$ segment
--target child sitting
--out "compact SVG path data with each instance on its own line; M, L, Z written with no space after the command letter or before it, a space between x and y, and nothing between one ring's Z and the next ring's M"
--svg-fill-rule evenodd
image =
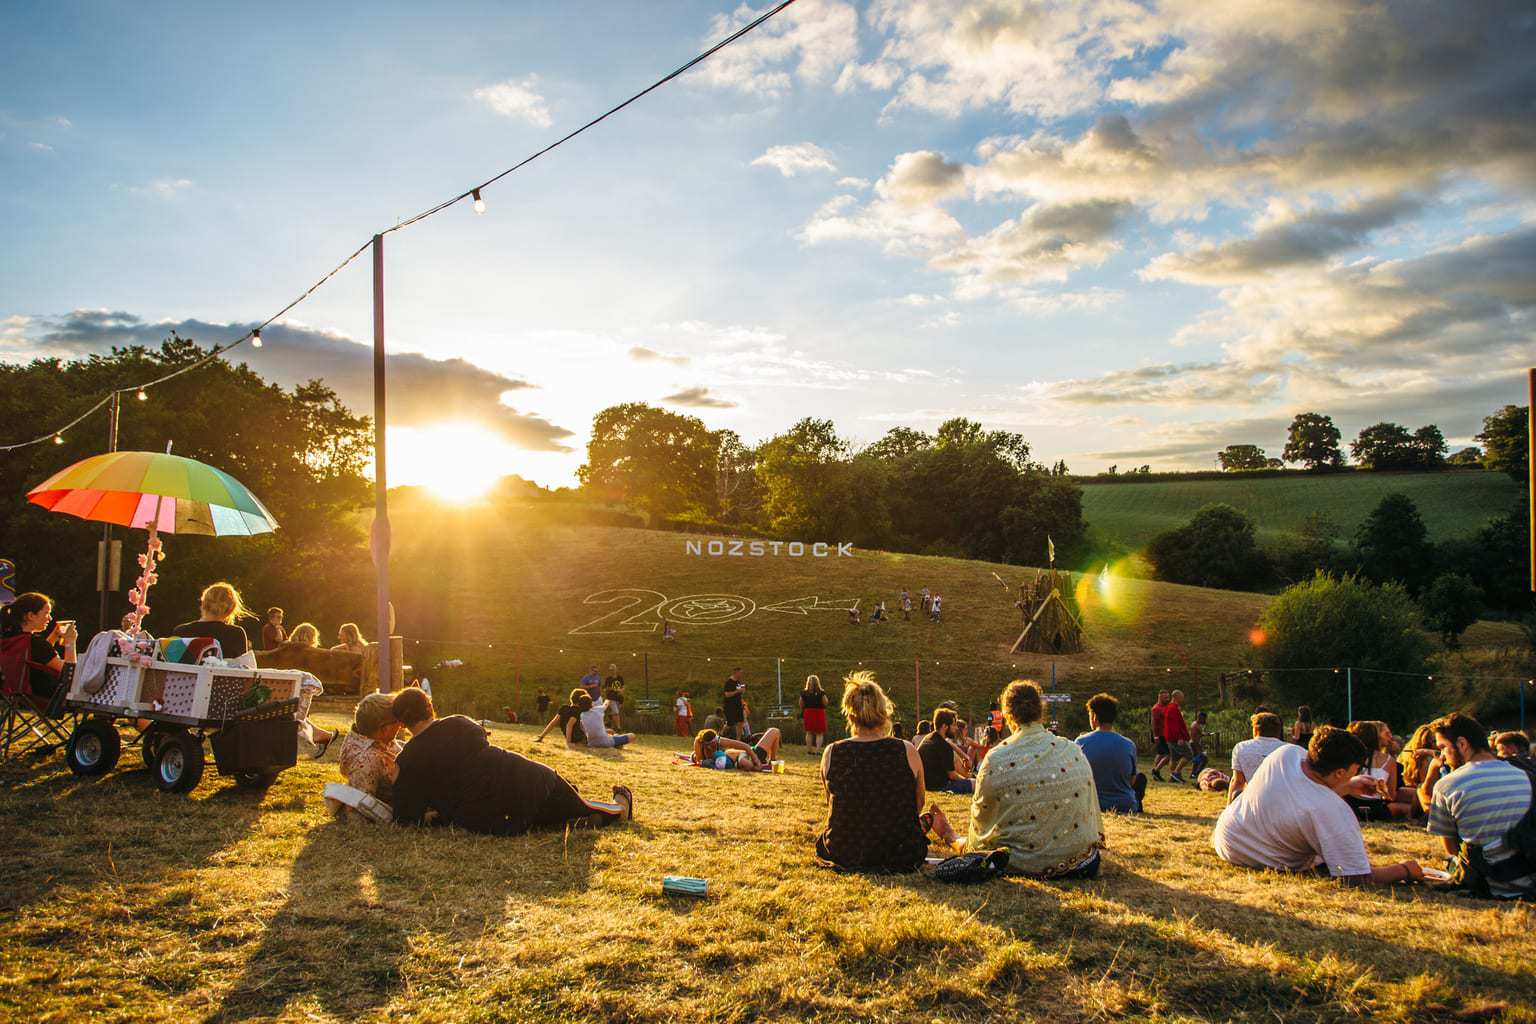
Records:
M381 693L372 693L365 696L356 707L353 728L347 733L340 750L339 767L348 785L387 804L392 801L392 790L397 774L396 759L403 746L395 738L401 727L392 712L392 696ZM351 810L338 805L332 809L340 816L350 816Z

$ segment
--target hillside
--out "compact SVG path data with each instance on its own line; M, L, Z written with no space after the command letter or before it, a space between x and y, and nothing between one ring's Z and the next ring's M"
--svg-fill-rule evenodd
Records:
M1021 674L1049 681L1051 659L1008 654L1021 628L1014 588L1035 570L948 558L856 551L852 557L713 557L687 554L691 536L633 529L547 526L495 508L433 510L423 505L395 516L395 598L408 661L423 668L453 657L468 663L458 674L495 682L480 706L489 714L513 699L512 681L520 664L524 686L517 703L530 704L534 685L564 694L591 664L618 663L633 697L642 696L648 666L652 695L670 699L681 686L714 695L733 666L743 666L757 707L774 702L778 661L790 699L810 672L827 682L860 665L877 671L910 715L919 666L924 705L950 696L983 708L1007 680ZM1249 631L1265 597L1120 578L1104 590L1078 577L1089 645L1086 654L1057 658L1057 690L1085 696L1103 687L1140 695L1176 678L1188 690L1213 696L1215 668L1241 665ZM901 621L897 600L904 585L916 596L925 585L944 598L944 622ZM866 615L883 598L896 621L852 627L843 609L856 601ZM662 613L678 628L675 644L660 640Z
M1262 543L1275 543L1298 530L1312 512L1324 512L1334 520L1346 540L1377 503L1389 494L1404 493L1415 502L1434 541L1470 534L1512 507L1518 493L1517 484L1505 474L1462 471L1431 473L1344 473L1302 477L1256 478L1237 474L1217 479L1083 485L1085 519L1098 535L1132 549L1140 549L1159 533L1185 524L1200 507L1222 501L1243 510L1255 519Z

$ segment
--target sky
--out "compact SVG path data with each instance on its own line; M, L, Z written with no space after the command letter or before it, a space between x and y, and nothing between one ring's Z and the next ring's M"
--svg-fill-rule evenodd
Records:
M594 413L620 401L657 403L758 442L807 415L829 418L857 444L899 425L929 430L955 415L1024 434L1039 460L1088 473L1108 467L1209 468L1222 445L1254 442L1278 456L1293 414L1329 413L1348 438L1375 421L1439 425L1456 449L1496 407L1524 401L1524 369L1536 356L1536 13L1527 2L1188 0L801 0L761 29L587 133L485 190L483 215L463 203L385 238L393 483L422 482L445 472L517 473L551 486L573 482ZM287 304L374 234L497 173L671 70L767 8L708 2L573 2L551 5L70 2L0 6L0 360L77 356L119 344L156 344L174 329L207 345L234 339ZM286 385L322 376L359 412L371 412L371 270L361 258L233 357ZM0 444L34 432L5 424Z

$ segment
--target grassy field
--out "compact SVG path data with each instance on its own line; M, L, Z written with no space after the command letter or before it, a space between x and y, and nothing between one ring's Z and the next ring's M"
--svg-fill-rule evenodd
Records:
M672 766L673 742L648 738L621 752L534 748L528 729L496 728L497 743L539 755L594 796L623 781L636 791L637 822L612 829L500 839L329 822L319 794L336 766L306 761L264 795L239 790L210 774L190 797L160 795L141 768L78 781L55 758L31 770L0 773L0 1019L20 1021L438 1021L623 1022L1126 1020L1193 1021L1530 1021L1536 1018L1536 912L1407 889L1347 890L1324 881L1247 872L1222 866L1207 841L1222 797L1154 782L1146 818L1106 818L1109 849L1098 881L1049 884L1013 879L965 889L918 878L838 876L813 866L810 843L825 814L812 759L791 748L788 775L744 777ZM1366 840L1374 858L1431 857L1433 845L1419 828L1371 825ZM700 900L662 896L659 880L669 872L708 878L711 895ZM964 798L940 797L953 819L964 820Z
M1437 473L1345 473L1303 477L1253 478L1238 474L1222 479L1120 484L1083 484L1084 515L1091 528L1107 539L1137 550L1158 534L1185 524L1201 506L1219 502L1229 503L1254 517L1263 543L1274 543L1299 529L1311 512L1325 512L1339 526L1345 541L1381 499L1392 493L1404 493L1415 502L1434 540L1473 534L1490 520L1507 512L1516 499L1518 485L1504 473L1450 471Z
M1048 682L1055 660L1058 690L1085 696L1105 687L1140 694L1176 678L1188 689L1214 695L1215 667L1240 665L1264 596L1117 578L1105 591L1079 577L1088 643L1086 653L1056 658L1008 653L1021 628L1014 588L1036 570L957 559L856 551L851 558L689 556L686 535L632 529L527 525L492 508L443 510L419 529L400 516L395 525L394 586L407 659L488 716L506 702L526 706L538 685L557 695L568 691L591 664L620 666L632 698L643 696L648 669L651 695L669 700L680 687L715 695L732 667L744 667L753 704L762 709L776 700L779 671L790 701L811 672L830 682L862 664L885 680L909 718L919 682L927 705L949 696L984 707L1007 680L1024 674ZM943 622L902 621L896 604L903 585L916 597L925 584L944 598ZM882 599L897 621L851 626L843 609L856 601L866 615ZM661 641L662 615L678 628L676 643ZM463 669L431 671L430 666L453 657L467 662ZM524 685L513 694L519 668Z

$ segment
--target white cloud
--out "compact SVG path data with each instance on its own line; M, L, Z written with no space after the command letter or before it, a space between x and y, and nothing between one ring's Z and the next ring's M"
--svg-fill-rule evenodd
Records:
M750 34L715 54L699 68L698 80L709 84L774 98L787 92L796 77L807 85L828 81L858 55L858 16L854 5L844 0L800 0ZM767 8L755 9L744 3L730 13L714 16L706 42L711 45L760 16Z
M793 177L802 172L824 171L835 174L836 168L830 152L815 144L806 142L773 146L751 162L753 166L766 166L777 170L783 177Z
M52 124L61 129L68 130L73 128L73 123L69 118L62 116L56 116L50 119Z
M544 97L536 90L538 75L530 75L520 81L511 79L477 88L472 96L497 114L510 119L525 121L537 127L548 128L553 122Z
M195 185L191 179L179 178L177 179L157 179L142 185L130 186L128 191L133 194L150 196L162 199L173 199Z
M860 190L869 188L871 184L870 180L860 177L850 177L839 178L836 183L838 187Z
M50 153L54 152L54 147L42 142L33 141L28 143L28 148L38 152L43 152Z

